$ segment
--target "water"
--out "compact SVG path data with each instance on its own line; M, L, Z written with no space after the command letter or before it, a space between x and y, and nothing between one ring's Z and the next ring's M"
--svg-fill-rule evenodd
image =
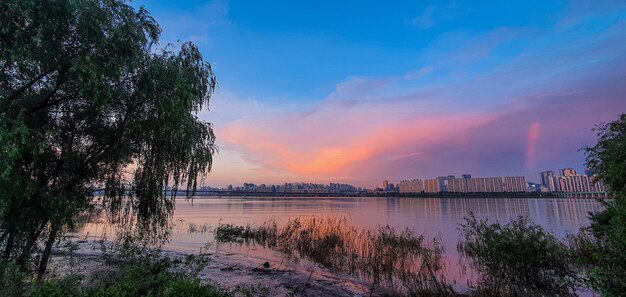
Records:
M202 198L191 200L177 199L171 240L164 248L184 252L197 252L209 242L214 242L211 228L219 224L257 225L272 219L281 223L293 218L316 216L347 217L355 228L370 229L387 224L398 230L408 228L418 234L423 234L428 239L439 236L446 249L449 277L462 283L467 279L459 268L456 248L459 238L458 226L471 211L478 218L485 218L503 223L519 216L526 216L549 231L560 237L576 232L581 227L589 224L588 213L602 210L602 205L595 200L554 198L548 199L520 198L389 198L385 197L305 198L299 197L295 198L250 197L242 198ZM276 252L261 248L250 249L229 245L212 244L213 251L241 253L274 261L278 261ZM80 233L96 236L106 229L106 225L95 223L88 223Z

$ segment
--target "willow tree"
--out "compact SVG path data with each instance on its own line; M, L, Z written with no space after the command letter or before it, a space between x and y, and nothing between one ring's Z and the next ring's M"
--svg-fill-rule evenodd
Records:
M207 107L217 82L210 66L204 61L196 46L190 43L162 48L158 46L160 27L144 8L136 9L119 0L5 0L0 3L0 134L0 250L3 261L14 261L24 268L37 264L40 272L45 271L51 250L60 232L70 229L75 215L92 208L97 200L92 197L93 189L103 189L103 204L114 210L125 206L139 223L161 222L171 213L173 197L163 194L166 187L185 188L189 196L195 191L197 179L210 172L215 138L210 124L199 119L197 113Z

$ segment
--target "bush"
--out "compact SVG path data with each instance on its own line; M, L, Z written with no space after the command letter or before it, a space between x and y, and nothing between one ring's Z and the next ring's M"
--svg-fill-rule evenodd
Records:
M579 251L586 268L590 286L605 296L623 296L626 291L626 114L621 114L618 120L597 126L594 130L597 134L599 140L595 146L585 148L586 156L586 165L595 175L596 180L603 182L609 194L614 200L606 203L607 209L591 216L592 224L586 231L585 240L579 242Z
M607 205L607 210L591 215L592 223L590 227L582 229L577 236L570 237L570 241L574 249L578 254L580 262L586 271L587 277L587 284L603 296L622 296L626 290L626 207L620 205L621 201Z
M196 278L178 273L173 273L168 271L169 265L168 261L158 261L160 262L142 264L132 267L125 272L120 280L109 285L92 291L89 296L97 297L112 296L110 297L155 296L164 296L217 297L228 295L214 286L201 284Z
M39 287L35 288L31 293L32 297L78 297L85 296L85 292L81 286L82 277L77 275L71 275L59 280L54 280L48 281L44 283Z
M25 285L25 280L28 274L24 270L13 262L8 261L0 260L0 296L7 296L20 295L23 293Z
M154 262L147 261L136 263L123 270L119 277L106 280L100 287L86 289L81 283L81 277L72 276L59 280L51 280L32 290L31 296L36 297L119 297L154 296L221 297L230 296L230 294L210 284L201 284L197 278L180 273L175 273L168 271L169 261L160 261Z
M575 290L578 284L578 274L575 266L574 255L563 242L526 218L521 217L505 225L501 225L497 223L489 224L487 220L478 220L471 214L461 226L461 240L458 245L458 249L462 256L478 274L476 290L476 295L501 296L526 296L531 295L570 296L575 295Z

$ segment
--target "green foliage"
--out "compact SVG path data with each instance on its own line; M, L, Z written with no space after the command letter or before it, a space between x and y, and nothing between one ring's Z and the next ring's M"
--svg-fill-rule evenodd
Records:
M211 285L202 284L194 277L178 273L173 273L168 271L169 266L167 261L148 261L143 263L137 262L121 272L120 277L106 280L99 287L89 288L81 284L82 278L77 276L71 276L58 280L48 281L32 290L31 296L36 297L114 297L159 296L167 297L172 296L207 297L225 297L231 294Z
M574 257L565 244L539 226L534 224L525 218L521 217L505 225L497 223L490 224L487 220L478 220L471 214L460 227L462 237L458 247L459 251L462 255L478 273L477 290L477 295L500 296L524 296L544 294L562 296L574 295L577 282L577 271L574 265Z
M600 125L593 130L597 132L598 137L598 141L595 146L585 148L587 167L606 185L610 192L620 194L626 193L626 114L622 114L618 120L608 124Z
M31 293L31 297L80 297L86 295L85 291L81 286L82 277L77 275L71 275L61 279L48 281L44 283L40 286L34 289Z
M2 275L0 279L0 296L5 296L20 295L24 292L25 282L27 275L19 266L12 262L8 262L0 260L0 271Z
M0 150L0 243L2 258L16 263L24 269L31 268L34 253L43 247L39 270L44 270L58 233L73 229L74 216L93 207L92 190L103 189L103 205L109 209L112 219L122 227L124 239L135 238L147 244L160 244L168 235L169 220L173 209L173 196L166 196L163 191L169 186L174 188L185 187L191 196L195 190L197 179L210 171L216 147L211 124L199 119L197 113L207 106L217 83L210 65L204 61L197 47L191 43L184 43L177 48L173 46L159 47L158 41L161 30L156 22L144 8L135 9L122 0L89 0L67 1L37 0L7 0L0 2Z
M203 285L195 278L181 274L173 273L167 271L169 266L167 262L158 262L137 265L125 271L120 279L108 285L90 292L89 296L99 297L110 296L121 297L144 296L212 296L224 296L227 294L213 286L207 285Z
M598 134L598 141L595 146L585 148L587 156L587 165L607 187L611 196L616 199L605 203L606 210L591 215L592 224L588 229L583 231L576 240L576 246L581 257L582 263L586 267L590 285L604 296L621 296L626 290L626 114L622 114L618 120L610 123L598 126L595 130Z

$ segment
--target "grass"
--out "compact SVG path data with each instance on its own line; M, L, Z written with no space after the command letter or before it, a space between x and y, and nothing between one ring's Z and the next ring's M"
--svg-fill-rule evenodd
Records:
M83 283L80 276L72 275L59 280L50 280L35 288L31 292L31 297L121 297L144 296L179 296L202 297L222 297L233 296L231 292L225 291L214 285L201 283L197 278L181 273L176 273L169 270L170 266L168 261L146 261L142 263L136 263L120 271L118 275L111 277L96 287L91 287Z
M428 241L421 235L417 235L407 229L400 232L389 226L380 227L375 230L362 230L351 227L347 218L324 218L314 217L304 219L300 218L292 219L280 227L275 221L269 221L256 227L252 226L220 225L215 230L216 239L221 242L256 243L316 262L324 266L333 268L371 280L373 284L396 289L409 296L452 296L456 294L445 278L445 268L443 260L445 251L439 239Z

